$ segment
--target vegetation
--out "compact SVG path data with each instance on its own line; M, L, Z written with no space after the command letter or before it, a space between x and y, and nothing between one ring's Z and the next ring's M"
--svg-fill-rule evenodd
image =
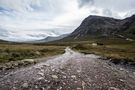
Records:
M0 44L0 63L3 62L17 61L19 60L28 59L44 57L61 54L65 52L64 51L65 47L69 46L73 49L86 54L92 53L106 57L111 58L113 58L117 60L123 59L129 61L135 61L135 41L127 41L123 39L117 39L113 38L111 39L93 39L89 41L90 40L84 41L73 41L67 42L69 41L63 42L65 41L54 42L38 44L8 44ZM97 44L98 45L93 45L93 43Z
M91 42L87 43L89 42L77 44L72 47L74 49L87 54L88 53L92 53L106 57L118 60L123 60L121 59L129 61L135 61L135 42L124 41L120 40L114 40L116 39L112 40L114 39L110 40L101 40L93 42ZM98 45L94 45L91 43L94 43Z
M64 53L64 48L66 47L62 46L58 46L52 45L54 46L48 45L50 46L46 45L40 45L24 44L0 44L0 63L3 63L12 61L16 61L25 59L29 59L42 57L59 54Z

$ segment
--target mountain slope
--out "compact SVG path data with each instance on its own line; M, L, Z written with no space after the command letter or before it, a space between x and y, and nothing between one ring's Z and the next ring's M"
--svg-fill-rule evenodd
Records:
M0 43L11 43L11 42L0 39Z
M48 36L47 38L41 40L33 41L33 43L41 43L53 41L62 39L68 36L70 34L64 34L62 35L61 35L57 37Z
M122 20L118 19L111 18L107 17L95 16L90 16L85 19L78 28L67 37L62 40L72 40L70 39L76 40L80 40L88 38L94 38L109 37L117 37L121 36L125 38L129 37L130 38L134 39L135 37L135 15L134 15L130 17Z

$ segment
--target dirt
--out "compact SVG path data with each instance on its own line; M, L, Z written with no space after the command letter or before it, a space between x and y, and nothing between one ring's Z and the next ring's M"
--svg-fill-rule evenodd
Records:
M74 51L69 48L66 48L64 54L49 59L39 63L38 64L23 68L11 71L4 71L0 73L0 90L135 90L135 69L131 70L120 66L117 66L113 64L111 64L106 61L101 60L100 56L92 55L94 54L85 55Z

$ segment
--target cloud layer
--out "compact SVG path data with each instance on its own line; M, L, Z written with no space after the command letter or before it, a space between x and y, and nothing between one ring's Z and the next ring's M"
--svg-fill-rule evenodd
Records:
M72 32L81 22L83 19L90 15L97 15L113 17L118 18L124 18L130 16L135 13L135 0L118 0L114 2L114 0L11 0L0 0L0 33L0 38L3 39L15 41L20 40L31 40L40 39L44 38L48 36L57 36L63 34Z

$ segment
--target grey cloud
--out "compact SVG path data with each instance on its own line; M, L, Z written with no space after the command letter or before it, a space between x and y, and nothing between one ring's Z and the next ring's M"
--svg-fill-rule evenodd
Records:
M8 31L0 28L0 36L3 37L8 37L9 33Z
M78 0L79 6L80 7L82 7L86 5L93 5L94 4L94 0Z
M94 14L98 14L100 12L96 9L95 9L91 11L90 12Z
M108 16L112 16L112 14L111 10L107 9L104 9L103 12L104 15Z

